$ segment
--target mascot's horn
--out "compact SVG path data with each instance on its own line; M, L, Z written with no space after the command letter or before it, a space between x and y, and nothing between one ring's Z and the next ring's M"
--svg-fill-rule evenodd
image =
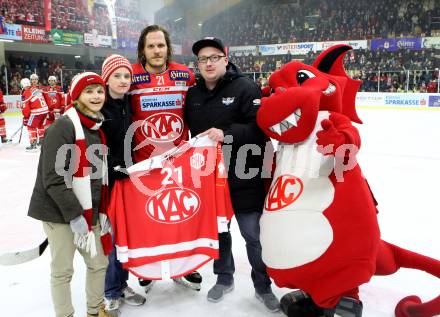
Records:
M339 44L331 47L321 53L312 65L320 71L334 76L339 76L347 78L347 84L343 92L342 107L342 113L350 118L352 122L362 123L356 112L355 106L356 94L362 82L363 81L351 79L346 73L343 64L343 59L345 55L352 47L345 44Z

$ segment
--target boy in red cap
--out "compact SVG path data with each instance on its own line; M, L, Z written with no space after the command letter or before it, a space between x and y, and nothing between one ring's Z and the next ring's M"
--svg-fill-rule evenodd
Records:
M106 216L108 201L107 173L105 137L100 128L104 118L100 111L105 102L105 84L100 76L92 72L85 72L74 77L71 84L70 94L74 104L57 120L48 128L45 141L42 146L36 181L30 203L28 215L43 222L43 228L48 238L51 254L51 292L56 317L74 316L74 310L71 299L70 284L73 273L73 260L76 249L82 255L87 268L86 288L87 304L87 316L106 316L103 309L104 291L104 280L108 262L107 255L111 248L110 226Z

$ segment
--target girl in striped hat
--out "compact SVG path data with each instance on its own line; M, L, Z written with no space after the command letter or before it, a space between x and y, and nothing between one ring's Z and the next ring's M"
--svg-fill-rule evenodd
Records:
M97 73L85 72L74 77L71 83L70 93L73 104L65 113L48 128L40 156L36 182L31 199L28 215L42 221L44 230L48 238L51 254L51 291L56 317L74 316L74 310L71 299L70 284L73 273L73 260L76 249L82 255L87 268L86 288L87 304L87 316L105 316L103 305L104 291L104 279L108 263L107 256L111 249L110 227L106 217L108 201L108 185L106 159L107 148L104 134L100 128L104 118L100 111L105 102L105 83Z

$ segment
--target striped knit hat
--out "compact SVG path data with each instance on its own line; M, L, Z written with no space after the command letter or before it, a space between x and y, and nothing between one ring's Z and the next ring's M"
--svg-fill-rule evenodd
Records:
M121 67L124 67L128 69L132 76L133 72L131 64L126 58L120 55L116 54L112 54L105 59L102 65L102 77L105 82L107 82L112 73L117 69Z
M94 84L99 84L105 87L105 84L102 78L97 74L93 72L85 72L78 74L72 79L70 87L70 91L69 91L71 99L73 101L78 99L82 91L86 86Z

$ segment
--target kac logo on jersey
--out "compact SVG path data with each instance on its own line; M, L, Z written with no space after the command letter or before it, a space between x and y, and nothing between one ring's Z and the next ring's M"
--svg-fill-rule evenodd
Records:
M299 198L302 193L303 189L303 184L300 178L292 175L280 175L275 182L271 187L265 201L265 209L268 211L277 211L281 209L286 207L294 202Z
M165 110L166 109L177 109L182 108L182 94L163 94L161 95L153 95L141 96L140 101L141 111Z
M145 137L153 142L171 142L177 139L182 135L184 126L182 118L173 113L165 112L163 113L159 113L152 115L144 120L143 127L143 132Z
M234 102L235 98L236 97L225 97L223 98L222 99L222 103L227 106L228 106Z
M176 80L179 81L185 80L186 81L190 79L190 73L187 71L176 70L172 70L169 72L169 76L171 80L176 81Z
M154 221L167 224L173 224L183 222L193 217L200 210L201 201L198 195L192 190L185 188L174 187L172 188L166 188L158 192L156 195L149 198L146 204L146 213Z
M205 156L199 153L195 153L191 156L190 161L190 166L195 169L200 170L205 164Z
M151 78L150 74L146 73L142 74L134 74L132 77L132 84L138 84L149 83L151 82Z

